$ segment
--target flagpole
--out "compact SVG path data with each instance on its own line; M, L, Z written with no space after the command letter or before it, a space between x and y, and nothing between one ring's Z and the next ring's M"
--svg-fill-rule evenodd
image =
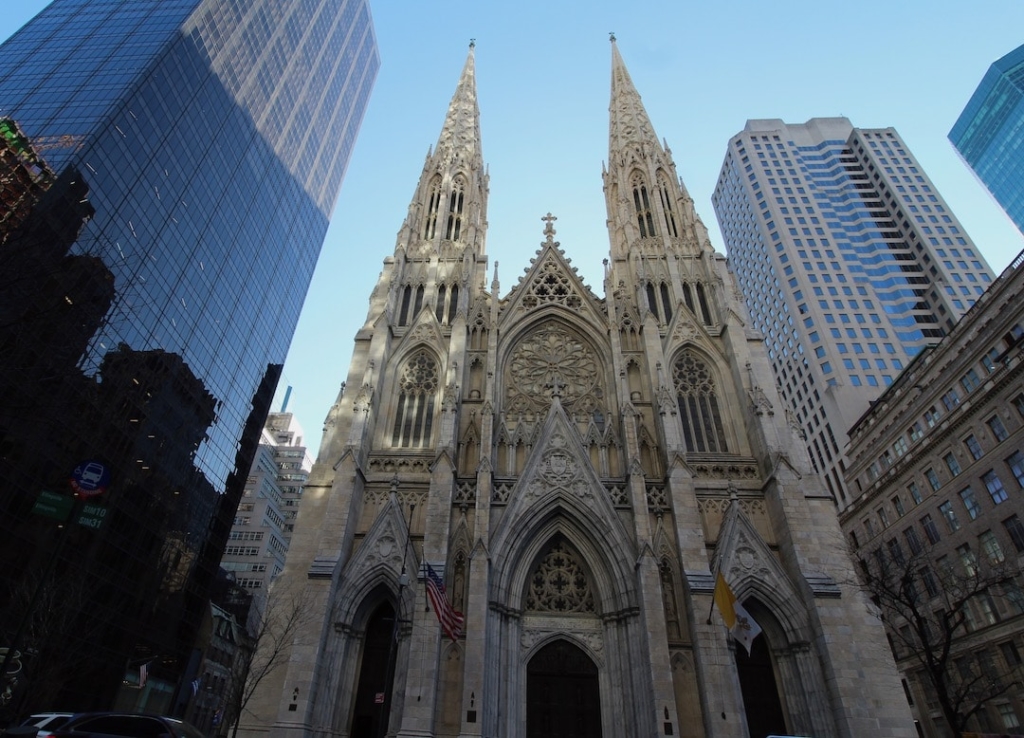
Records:
M385 708L389 706L387 696L394 674L394 670L401 619L403 592L408 580L406 569L408 550L411 543L411 521L414 514L415 503L410 503L410 518L407 522L400 502L398 508L404 524L406 531L401 572L399 577L398 588L393 627L388 660L383 687L385 698L380 704L379 713L379 723L386 734ZM391 491L398 501L397 493L399 482L397 473L391 481Z

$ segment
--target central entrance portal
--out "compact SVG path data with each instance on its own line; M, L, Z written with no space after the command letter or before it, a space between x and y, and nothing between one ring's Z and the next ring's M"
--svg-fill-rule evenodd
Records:
M598 671L592 660L579 648L564 640L559 640L545 646L534 655L527 666L527 738L601 738L601 716Z

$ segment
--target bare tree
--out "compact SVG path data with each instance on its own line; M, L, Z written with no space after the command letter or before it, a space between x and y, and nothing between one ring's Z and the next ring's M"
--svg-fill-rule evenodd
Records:
M304 591L292 592L283 588L272 588L269 597L261 603L253 603L257 611L255 617L250 618L250 625L245 636L246 640L240 647L232 668L231 677L225 696L225 722L233 726L231 732L232 738L237 736L240 719L249 702L263 681L280 668L285 666L292 646L311 613L307 596Z
M861 561L862 575L870 597L880 608L898 662L907 659L916 664L932 688L943 715L955 737L965 731L969 722L993 700L1016 686L1015 676L995 668L990 651L975 649L976 644L966 644L965 638L978 622L997 617L997 600L1003 600L1020 613L1024 599L1016 579L1020 571L994 562L979 563L968 547L960 551L960 561L955 564L941 556L936 567L923 551L907 558L896 541L891 541L886 549L878 548Z

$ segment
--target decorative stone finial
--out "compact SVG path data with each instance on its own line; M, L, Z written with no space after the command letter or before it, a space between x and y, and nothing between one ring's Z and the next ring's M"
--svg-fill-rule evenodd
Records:
M615 44L616 38L615 33L613 32L609 32L610 41Z
M544 231L547 243L553 243L554 237L556 232L553 226L553 222L558 219L549 212L540 219L546 223Z
M475 38L471 38L470 40L469 47L470 49L475 48Z

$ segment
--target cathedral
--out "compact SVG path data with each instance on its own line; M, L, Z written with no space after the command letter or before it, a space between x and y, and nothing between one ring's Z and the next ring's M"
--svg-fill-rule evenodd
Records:
M714 250L670 154L659 141L613 39L608 160L603 175L609 237L602 298L583 282L560 246L550 214L527 272L504 294L485 254L489 183L482 156L472 45L442 126L370 302L342 391L327 417L322 444L305 491L286 565L273 590L300 599L304 618L284 649L282 666L262 680L241 721L241 734L253 738L431 736L507 738L760 737L776 734L835 737L916 735L878 614L859 589L831 499L811 467L798 425L780 401L761 334L753 329L725 257ZM733 638L713 602L719 574L762 632L747 646ZM441 583L439 609L427 591L431 574Z

